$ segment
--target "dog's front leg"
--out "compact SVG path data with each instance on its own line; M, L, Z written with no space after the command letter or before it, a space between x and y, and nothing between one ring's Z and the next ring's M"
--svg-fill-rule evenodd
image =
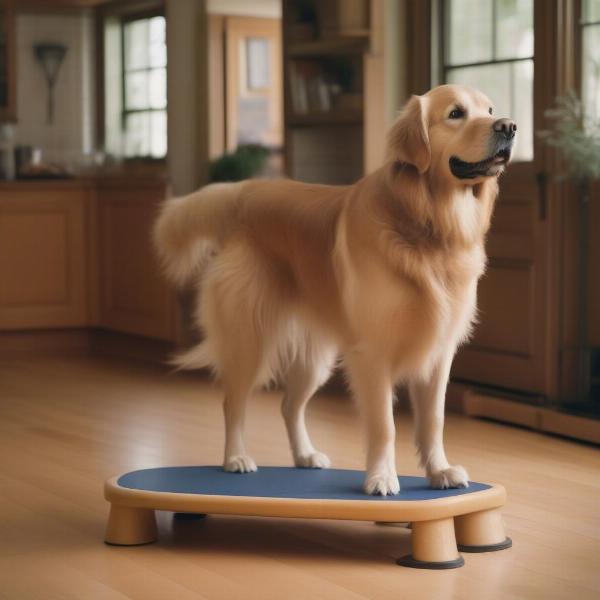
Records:
M409 386L410 395L413 408L415 423L415 441L420 457L420 463L425 468L431 487L441 489L461 487L468 487L468 474L462 466L450 466L446 458L443 441L445 395L454 352L448 352L438 364L427 379L412 381Z
M361 352L354 355L346 361L351 384L361 410L366 428L367 440L367 470L364 488L367 494L376 495L394 495L399 493L400 486L395 463L395 427L393 415L393 399L391 379L386 369L377 361Z

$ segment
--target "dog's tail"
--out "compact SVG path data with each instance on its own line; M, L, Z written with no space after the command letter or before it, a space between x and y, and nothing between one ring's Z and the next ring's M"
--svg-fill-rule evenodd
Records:
M229 234L237 219L240 191L242 183L220 183L207 186L187 196L166 200L154 228L154 241L166 275L175 283L181 286L188 282L201 265L203 256L209 251L220 247Z

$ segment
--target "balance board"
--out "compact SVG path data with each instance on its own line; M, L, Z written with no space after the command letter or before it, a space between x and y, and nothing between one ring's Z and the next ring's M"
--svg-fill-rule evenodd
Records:
M412 567L442 569L460 567L465 562L459 552L486 552L508 548L512 543L505 535L500 509L506 501L506 492L501 485L470 482L468 488L441 490L431 489L425 477L400 476L401 493L396 496L368 496L362 490L364 471L330 469L324 470L281 467L261 467L254 473L227 473L219 466L182 466L138 470L107 480L103 493L111 505L105 540L110 545L134 545L150 543L158 539L154 510L199 514L221 514L295 518L338 519L383 522L410 522L412 526L412 553L398 560L399 564Z

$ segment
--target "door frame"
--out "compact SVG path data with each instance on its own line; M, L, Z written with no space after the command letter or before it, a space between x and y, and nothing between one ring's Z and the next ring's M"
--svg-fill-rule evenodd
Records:
M573 328L572 308L575 302L573 242L576 236L571 227L573 223L572 191L569 184L555 182L552 175L560 171L560 159L557 150L542 144L537 140L532 165L534 172L544 176L546 184L538 199L538 205L543 217L539 224L537 253L545 259L539 279L548 300L543 336L543 349L538 386L542 394L552 403L569 395L573 389L576 363L572 346ZM576 80L576 51L575 38L579 0L534 0L534 21L536 29L534 59L538 65L542 59L550 76L534 78L534 129L547 128L543 112L551 106L554 98L574 87ZM443 35L442 28L443 0L407 0L407 56L418 57L407 65L407 89L409 93L421 94L440 82Z

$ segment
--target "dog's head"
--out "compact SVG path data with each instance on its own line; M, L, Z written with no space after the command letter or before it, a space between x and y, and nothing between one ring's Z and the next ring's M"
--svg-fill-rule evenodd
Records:
M455 183L474 184L501 174L510 160L517 127L515 122L507 118L496 118L492 103L484 94L470 87L459 85L443 85L433 89L423 96L412 96L388 134L388 161L413 165L420 174L429 173L434 179L442 178Z

